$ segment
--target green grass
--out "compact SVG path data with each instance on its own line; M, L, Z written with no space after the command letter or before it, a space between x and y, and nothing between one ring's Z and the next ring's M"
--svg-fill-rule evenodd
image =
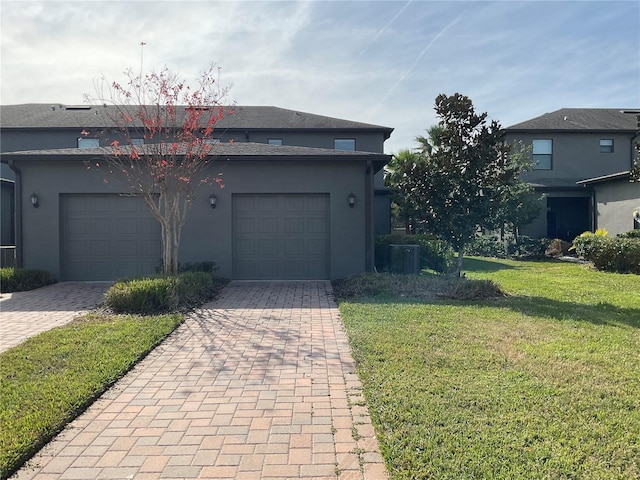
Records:
M468 277L496 281L510 296L476 303L391 297L341 301L340 306L383 453L392 479L627 479L640 478L640 276L596 272L583 265L554 262L524 262L504 260L465 259Z
M51 330L34 337L15 347L0 354L0 478L6 478L27 459L58 432L170 333L183 321L179 314L150 317L130 316L110 316L91 314L62 327Z

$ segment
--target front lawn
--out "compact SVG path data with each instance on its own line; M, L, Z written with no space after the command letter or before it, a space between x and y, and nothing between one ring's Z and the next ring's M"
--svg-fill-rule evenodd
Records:
M464 260L468 277L495 280L509 297L479 302L414 299L396 296L340 301L340 306L371 414L392 479L472 479L476 478L519 479L567 478L606 479L640 478L640 276L597 272L584 265L555 262L525 262L476 258Z
M145 317L126 315L118 316L91 314L64 326L43 333L27 340L23 343L0 354L0 478L6 478L17 468L118 379L176 328L182 321L182 316L177 314Z

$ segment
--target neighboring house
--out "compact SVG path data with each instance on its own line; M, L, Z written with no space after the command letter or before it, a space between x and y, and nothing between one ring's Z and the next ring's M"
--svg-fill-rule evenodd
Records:
M584 231L606 228L612 235L633 229L632 214L640 205L640 182L630 183L628 176L636 156L634 144L640 140L637 117L640 110L571 108L565 108L507 127L505 138L510 143L520 142L532 148L534 170L523 175L523 179L535 187L536 192L543 195L544 208L542 216L521 230L523 234L535 237L559 238L570 241Z
M595 227L606 229L610 235L627 232L634 229L640 229L640 182L630 182L630 172L624 172L581 181L577 183L593 190L596 208Z
M376 198L376 186L382 186L382 168L391 158L383 153L384 142L392 134L390 128L271 107L234 107L235 113L218 123L214 134L220 141L213 146L212 176L223 171L225 188L202 186L182 234L180 262L215 261L221 276L236 279L333 279L373 269L374 232L389 232L389 212L383 196ZM2 162L10 167L15 176L15 219L16 255L19 266L49 270L62 280L112 280L128 276L153 273L160 263L160 227L140 198L107 183L99 171L86 169L86 163L101 157L103 118L101 106L67 106L44 104L1 106ZM218 199L214 208L210 205L209 196L213 194Z

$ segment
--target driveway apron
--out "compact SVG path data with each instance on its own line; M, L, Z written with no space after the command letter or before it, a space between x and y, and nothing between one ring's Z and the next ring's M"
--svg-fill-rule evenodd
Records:
M376 480L388 478L367 409L338 308L332 298L331 282L232 282L216 301L195 312L162 344L60 434L15 475L19 479L176 479L197 478L220 479L359 479Z

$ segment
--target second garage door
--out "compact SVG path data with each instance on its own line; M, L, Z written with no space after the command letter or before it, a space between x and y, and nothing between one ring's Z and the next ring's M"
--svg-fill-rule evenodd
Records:
M235 194L233 198L233 279L329 279L329 194Z

